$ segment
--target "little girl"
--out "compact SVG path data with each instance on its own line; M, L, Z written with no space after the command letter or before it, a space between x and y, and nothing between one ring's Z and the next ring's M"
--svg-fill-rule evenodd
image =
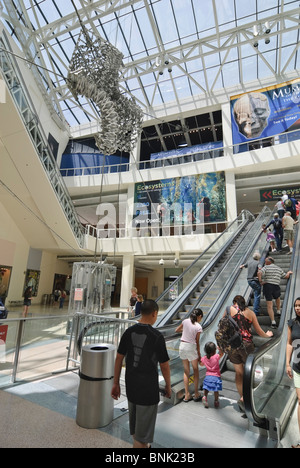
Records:
M275 236L272 231L270 228L267 234L267 242L271 243L270 244L271 250L272 252L276 252L276 247Z
M200 366L206 366L206 376L203 383L204 397L203 395L202 401L206 409L208 407L207 397L210 390L214 392L214 404L215 408L219 408L219 393L222 389L222 383L219 362L224 353L219 350L221 354L216 354L217 346L212 342L208 342L205 346L205 350L206 356L201 358Z

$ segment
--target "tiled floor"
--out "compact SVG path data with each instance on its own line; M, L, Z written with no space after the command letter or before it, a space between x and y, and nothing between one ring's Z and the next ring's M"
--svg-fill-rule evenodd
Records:
M0 448L102 448L130 448L132 444L128 424L127 402L123 384L122 388L122 398L115 404L114 419L108 427L96 429L83 429L77 425L76 420L78 387L80 382L77 371L54 375L41 381L25 382L0 390L0 418L1 422L0 441ZM273 448L277 445L273 441L248 431L247 419L242 418L235 402L221 397L221 409L212 408L205 409L201 403L180 403L174 407L164 402L160 403L153 448L215 448L219 447L250 448L260 447ZM281 448L287 448L298 441L298 428L296 409L291 418L290 424L285 436L280 445ZM58 309L42 308L36 306L31 308L33 314L46 315L60 313ZM21 311L15 310L10 313L17 316Z

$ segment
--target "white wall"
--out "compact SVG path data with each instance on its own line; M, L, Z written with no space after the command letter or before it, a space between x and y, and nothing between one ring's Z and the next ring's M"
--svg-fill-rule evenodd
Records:
M30 246L23 235L20 229L12 219L2 203L0 203L0 217L1 221L0 228L0 265L8 266L12 267L12 271L7 299L7 305L9 305L9 301L17 301L22 300L23 291L28 262L28 258L30 250ZM40 269L41 273L38 292L38 296L34 299L34 303L41 303L43 295L52 293L53 282L55 273L66 275L72 274L72 270L66 262L57 260L57 255L50 252L42 251Z

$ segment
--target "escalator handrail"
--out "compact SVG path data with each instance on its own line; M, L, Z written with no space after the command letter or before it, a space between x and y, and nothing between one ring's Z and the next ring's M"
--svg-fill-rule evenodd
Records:
M194 267L194 266L200 259L202 257L208 252L215 243L219 241L221 237L225 235L229 230L239 219L242 221L243 217L248 220L254 217L252 213L247 210L243 210L236 219L230 223L224 231L205 249L181 274L175 281L171 283L156 300L157 303L163 298L172 287L181 281L181 280L190 269ZM228 243L232 243L240 229L239 228L232 239L230 239L223 245L227 245ZM264 209L268 209L265 206Z
M281 342L283 338L282 336L284 328L287 326L287 321L291 318L292 312L288 310L288 304L290 300L290 293L294 291L297 278L295 274L293 274L291 279L288 280L285 295L282 306L281 319L277 330L272 339L257 349L256 349L254 353L248 356L244 369L243 386L243 393L246 415L248 419L260 427L267 428L268 426L268 419L266 415L259 415L256 411L254 402L252 397L253 393L252 392L254 376L257 361L266 353L267 353ZM299 230L297 227L294 243L294 248L291 260L292 270L295 273L300 265L299 254L299 247L298 243L299 235Z

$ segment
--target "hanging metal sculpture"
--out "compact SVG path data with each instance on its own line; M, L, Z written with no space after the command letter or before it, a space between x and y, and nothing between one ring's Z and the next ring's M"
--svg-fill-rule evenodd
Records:
M117 150L131 152L135 147L142 128L143 116L142 111L134 99L130 100L119 91L119 74L123 64L123 54L109 43L89 33L82 23L82 29L71 60L67 80L67 84L73 96L78 99L79 94L92 100L99 109L101 117L101 130L95 137L96 145L104 155L114 154Z

